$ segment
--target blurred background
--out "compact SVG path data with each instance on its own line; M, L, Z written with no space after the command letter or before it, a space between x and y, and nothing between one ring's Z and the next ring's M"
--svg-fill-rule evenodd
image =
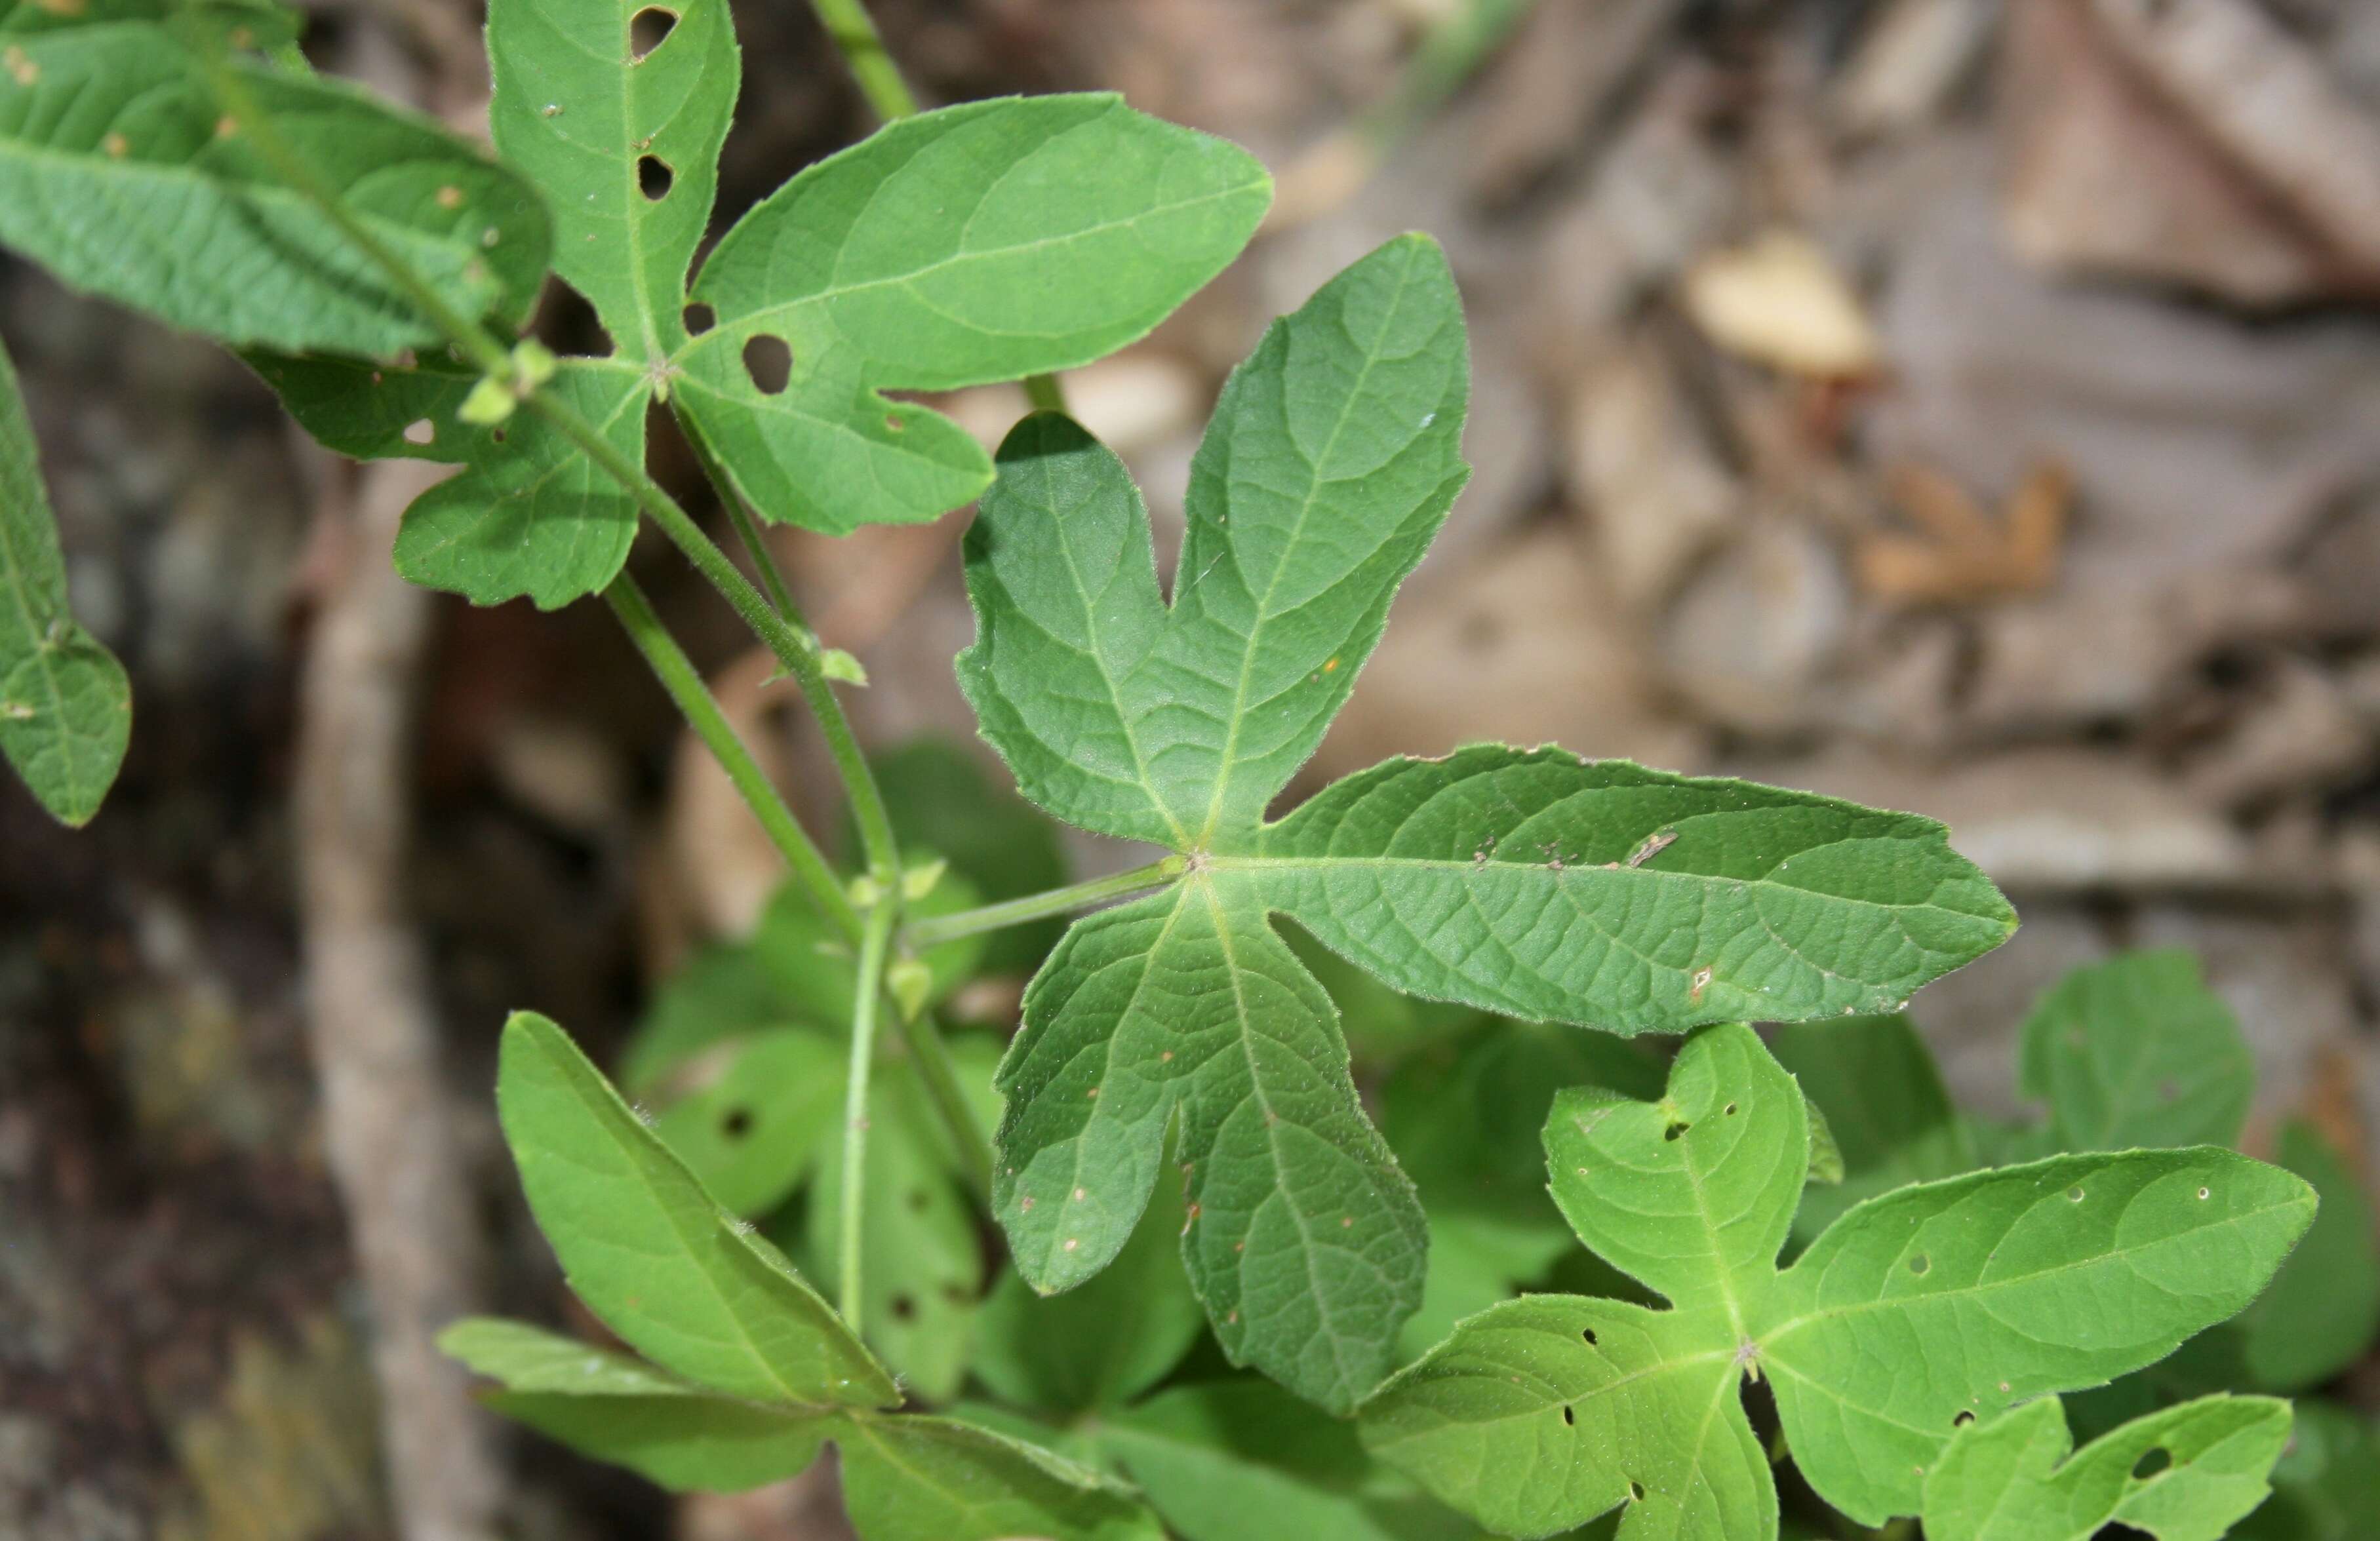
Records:
M1476 474L1305 782L1485 736L1762 779L1939 817L2021 907L2022 931L1913 1006L1963 1105L2012 1114L2014 1026L2048 981L2119 947L2186 946L2241 1019L2259 1073L2248 1148L2304 1113L2370 1171L2380 1156L2380 0L882 0L889 45L930 101L1095 86L1252 148L1280 178L1279 206L1245 258L1149 341L1067 380L1076 413L1131 460L1170 547L1187 465L1214 392L1268 321L1386 236L1419 227L1444 242L1467 296L1476 376L1467 449ZM423 467L347 466L310 446L234 359L59 288L13 261L0 266L0 327L22 373L71 567L75 611L132 670L138 719L123 782L87 831L55 828L12 781L0 787L0 1535L46 1540L393 1537L383 1450L445 1451L459 1490L492 1495L524 1536L830 1535L798 1494L674 1506L626 1477L419 1412L444 1404L366 1329L375 1299L432 1317L477 1301L552 1317L553 1265L521 1212L487 1095L504 1013L533 1006L606 1053L693 949L750 928L777 880L775 856L598 607L475 609L403 588L388 571L388 537ZM965 516L782 544L818 629L869 670L853 710L877 748L935 736L979 754L949 662L972 634L956 562ZM715 226L870 124L804 6L737 4L746 79ZM472 0L334 0L309 7L319 65L482 128L486 82ZM813 822L835 830L822 758L763 659L669 551L639 547L637 567ZM1004 388L936 402L995 441L1023 407ZM557 346L589 346L585 310L557 288L540 324ZM656 467L691 504L700 479L664 431ZM1079 876L1141 859L1087 841L1067 853ZM2349 1391L2380 1406L2370 1362Z

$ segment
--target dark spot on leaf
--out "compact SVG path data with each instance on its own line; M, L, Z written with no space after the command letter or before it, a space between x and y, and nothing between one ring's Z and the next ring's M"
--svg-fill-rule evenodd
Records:
M1974 1422L1974 1415L1973 1412L1968 1410L1961 1410L1952 1420L1954 1428L1967 1426Z
M2142 1454L2133 1466L2131 1474L2135 1480L2145 1480L2162 1473L2171 1466L2172 1459L2168 1451L2162 1447L2153 1447Z
M749 1133L753 1122L751 1112L747 1108L736 1107L729 1110L721 1120L721 1132L729 1139L740 1139Z
M507 431L500 426L491 431L491 436L493 442L500 443L504 443L507 437Z
M1630 1498L1633 1501L1642 1501L1645 1496L1645 1490L1642 1483L1632 1479L1629 1484Z
M685 306L682 314L682 321L689 336L698 336L710 331L716 323L716 313L712 307L706 303L695 302Z
M1562 1420L1566 1426L1574 1426L1575 1419L1573 1408L1568 1404L1564 1404L1561 1409Z
M784 339L765 334L756 334L744 344L742 358L747 375L756 388L765 394L772 395L783 393L788 382L793 360L790 347Z
M1684 1122L1673 1122L1666 1127L1663 1136L1665 1141L1675 1141L1690 1129L1690 1124Z
M888 431L896 432L904 431L906 425L905 421L896 414L887 414L884 419L885 426Z
M1739 1110L1737 1103L1731 1102L1724 1106L1723 1112L1724 1116L1735 1116Z
M631 60L641 61L669 37L679 18L675 12L658 6L650 6L637 12L630 21Z
M889 1303L889 1308L894 1319L905 1322L913 1320L917 1314L917 1304L913 1297L905 1292L893 1294Z
M1910 1271L1915 1275L1923 1275L1928 1272L1930 1268L1930 1259L1925 1254L1919 1254L1912 1256L1909 1261Z
M640 157L638 162L638 188L650 201L659 201L668 195L674 181L674 172L668 164L658 157L648 154Z
M1591 1346L1597 1345L1599 1341L1596 1332L1592 1328L1582 1329L1581 1335L1585 1342Z
M914 1212L922 1212L928 1208L930 1203L930 1195L923 1189L911 1190L907 1196L908 1207Z

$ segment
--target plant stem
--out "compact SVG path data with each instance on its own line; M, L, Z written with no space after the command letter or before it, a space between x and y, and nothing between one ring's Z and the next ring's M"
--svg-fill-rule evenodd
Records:
M1177 855L1122 873L948 916L916 920L905 929L903 940L908 946L919 950L979 932L1009 927L1080 909L1108 900L1162 886L1174 881L1187 868L1186 858Z
M841 1178L839 1312L855 1335L862 1330L862 1273L863 1210L869 1085L884 967L892 929L899 914L896 890L885 893L865 916L852 1025Z
M905 1042L956 1150L965 1179L986 1213L990 1209L991 1146L961 1086L936 1019L928 1012L899 1019ZM803 625L801 613L763 540L759 523L693 424L680 422L707 478L730 515L779 612L795 625ZM853 917L846 930L848 940L858 940L860 924L845 899L843 911Z
M904 1037L917 1068L952 1137L968 1187L987 1215L990 1210L990 1185L993 1159L991 1147L959 1081L938 1021L930 1010L904 1022Z
M812 0L812 6L828 35L844 59L872 110L885 122L915 115L917 103L885 46L863 0Z
M889 816L854 733L824 673L815 639L774 608L673 497L567 405L540 390L526 403L638 500L645 511L712 585L794 676L817 718L853 806L871 877L887 889L899 881L900 865Z
M1029 403L1036 411L1068 413L1069 408L1062 382L1056 374L1043 373L1027 376L1022 382Z
M804 616L765 540L759 522L694 423L683 412L673 412L707 479L711 485L760 577L771 601L778 613L796 626L808 627Z
M724 715L701 677L632 578L624 571L603 591L602 596L685 718L739 792L773 843L827 918L851 940L861 937L861 920L835 873L803 829Z

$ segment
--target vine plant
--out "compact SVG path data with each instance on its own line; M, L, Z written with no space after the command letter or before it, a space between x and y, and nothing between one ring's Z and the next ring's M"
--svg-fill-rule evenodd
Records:
M920 114L856 3L817 5L886 127L795 176L701 249L741 68L724 0L491 0L493 159L431 125L308 71L285 10L170 0L10 0L0 13L0 239L77 285L233 346L330 448L460 467L407 511L393 558L408 578L482 602L604 601L782 851L793 880L755 939L710 957L664 994L622 1074L662 1113L641 1117L553 1023L522 1013L503 1033L498 1108L531 1207L574 1290L632 1353L496 1320L458 1324L445 1340L521 1421L672 1486L735 1488L797 1472L832 1440L853 1523L865 1537L1429 1535L1548 1535L1597 1520L1626 1537L1778 1535L1780 1461L1839 1519L1873 1526L1920 1514L1936 1537L2084 1536L2112 1520L2175 1540L2214 1535L2263 1498L2289 1409L2140 1372L2255 1300L2314 1217L2307 1181L2234 1153L2236 1082L2207 1086L2183 1139L2132 1130L2058 1029L2026 1061L2054 1132L1995 1134L2007 1162L1984 1168L1968 1125L1833 1124L1813 1096L1923 1062L1894 1016L1915 989L2004 941L2015 914L1935 823L1811 795L1492 744L1383 763L1268 814L1330 723L1462 487L1468 370L1460 297L1439 249L1410 235L1359 259L1270 330L1226 385L1194 463L1170 595L1139 493L1117 458L1067 417L1054 375L1139 338L1236 256L1265 212L1270 182L1245 152L1093 94L988 101ZM769 522L823 532L935 518L980 497L964 561L979 634L955 667L986 738L1040 810L1163 855L1121 875L1067 886L1048 845L953 825L968 770L868 760L835 693L865 676L808 630L759 537ZM124 672L72 619L22 405L0 362L0 747L59 819L91 818L124 751L130 715ZM815 714L847 792L861 869L845 875L786 809L624 566L650 519L775 654ZM1025 929L1116 900L1007 958L1037 964L1014 1043L942 1030L943 1002ZM643 467L653 406L691 443L757 582ZM905 394L1014 380L1038 405L997 453ZM523 331L549 271L593 305L611 351L558 358ZM1411 1051L1380 1097L1420 1187L1359 1100L1345 1037L1397 1020ZM1554 1205L1593 1255L1597 1294L1506 1296L1566 1267L1530 1170L1540 1122ZM2060 1395L2114 1381L2140 1414L2075 1452ZM992 1278L974 1222L993 1218L1014 1271ZM1668 1074L1621 1038L1685 1034ZM2131 1024L2115 1051L2157 1053L2157 1025ZM1794 1023L1772 1052L1742 1022ZM788 1256L837 1280L832 1308ZM900 833L941 820L940 855ZM1157 1389L1198 1352L1210 1373Z

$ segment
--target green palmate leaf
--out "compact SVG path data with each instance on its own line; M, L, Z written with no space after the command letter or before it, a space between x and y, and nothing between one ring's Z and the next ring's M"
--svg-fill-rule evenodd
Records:
M2274 1497L2248 1516L2232 1534L2240 1541L2361 1541L2370 1532L2370 1517L2380 1511L2380 1426L2365 1416L2336 1403L2301 1399L2295 1405L2291 1442L2273 1472Z
M1966 1427L1952 1439L1925 1483L1924 1522L1928 1541L2088 1541L2111 1523L2164 1541L2217 1541L2269 1493L2268 1477L2290 1434L2289 1404L2269 1398L2212 1396L2137 1419L2075 1451L2060 1403L2054 1397L2033 1402L1993 1423Z
M1782 1025L1769 1038L1773 1052L1823 1114L1840 1153L1844 1178L1840 1185L1807 1190L1794 1221L1794 1238L1803 1245L1857 1202L1912 1183L1960 1175L1979 1165L1968 1128L1954 1113L1935 1061L1904 1015L1895 1013L1844 1021Z
M382 355L431 339L435 330L318 207L283 179L227 121L202 66L169 29L122 20L14 36L0 72L0 239L79 287L234 344ZM332 82L230 64L238 84L378 238L465 310L518 320L533 302L552 247L547 216L526 183L433 125Z
M710 1197L686 1168L637 1116L555 1025L525 1012L507 1023L499 1057L498 1110L532 1211L579 1298L625 1341L684 1379L747 1401L811 1410L895 1405L900 1399L890 1379L826 1305L775 1252Z
M801 174L744 217L706 261L691 294L717 321L672 358L682 415L724 462L744 495L768 516L837 534L867 523L929 520L979 494L991 476L981 448L949 419L881 395L886 389L946 390L1085 364L1143 334L1238 254L1269 202L1270 183L1260 166L1235 146L1134 113L1111 94L979 102L905 119Z
M2022 1026L2021 1089L2049 1103L2052 1133L2061 1148L2081 1150L2202 1144L2234 1145L2245 1122L2253 1086L2253 1060L2230 1010L2204 983L2194 955L2176 950L2129 953L2069 974L2040 1001Z
M2380 1332L2380 1244L2372 1204L2352 1169L2312 1123L2295 1120L2283 1128L2277 1154L2278 1164L2305 1180L2320 1197L2320 1207L2303 1240L2265 1292L2227 1331L2239 1333L2239 1354L2252 1384L2275 1392L2303 1391L2324 1383L2360 1359Z
M1205 1320L1174 1257L1185 1216L1179 1184L1160 1182L1130 1242L1109 1268L1083 1287L1056 1296L1038 1296L1013 1271L1002 1274L980 1313L974 1373L1002 1401L1035 1413L1062 1417L1121 1406L1161 1379L1195 1344Z
M67 576L56 528L39 466L36 443L13 367L0 349L0 750L45 809L67 825L82 825L95 814L119 767L128 741L131 705L128 681L122 667L103 645L75 623L68 610Z
M1228 383L1192 468L1175 598L1160 594L1146 513L1121 463L1062 417L1034 417L1012 433L966 548L978 640L957 662L962 686L1026 795L1062 818L1104 833L1166 843L1188 858L1176 889L1078 922L1036 979L1001 1084L1010 1097L994 1199L1022 1273L1041 1290L1078 1284L1115 1256L1145 1200L1167 1122L1179 1110L1195 1207L1184 1259L1227 1352L1339 1410L1377 1377L1416 1297L1424 1226L1409 1190L1355 1104L1330 1000L1267 923L1276 911L1398 990L1535 1018L1670 1031L1735 1013L1790 1018L1870 1009L1998 943L2014 923L2007 904L1932 822L1795 794L1488 745L1435 761L1397 760L1338 784L1271 825L1264 809L1318 744L1467 472L1458 451L1468 384L1459 300L1442 255L1427 238L1408 236L1360 260L1274 328Z
M722 1050L715 1077L669 1104L653 1122L654 1132L688 1165L703 1186L721 1205L738 1216L756 1219L782 1203L807 1178L825 1143L840 1134L845 1051L822 1034L795 1029L759 1032Z
M667 6L648 6L643 0L495 0L488 8L488 45L493 85L489 124L501 153L535 180L555 210L555 271L591 301L622 357L647 362L666 358L686 338L682 314L690 260L707 224L716 188L718 157L731 119L738 85L738 55L726 0L674 0ZM667 35L639 54L638 16L667 23Z
M1544 1535L1625 1503L1620 1536L1771 1537L1778 1523L1767 1460L1737 1396L1746 1370L1767 1377L1794 1462L1820 1497L1863 1524L1917 1511L1922 1481L1956 1431L2034 1398L2106 1380L2152 1361L2252 1298L2310 1219L2313 1195L2291 1175L2214 1148L2070 1157L1905 1188L1852 1208L1781 1273L1774 1267L1808 1170L1808 1134L1802 1093L1748 1028L1720 1025L1689 1038L1659 1101L1636 1101L1589 1087L1561 1094L1546 1134L1555 1198L1591 1249L1666 1297L1669 1310L1575 1297L1535 1296L1485 1312L1383 1390L1363 1414L1366 1441L1442 1499L1506 1534Z

